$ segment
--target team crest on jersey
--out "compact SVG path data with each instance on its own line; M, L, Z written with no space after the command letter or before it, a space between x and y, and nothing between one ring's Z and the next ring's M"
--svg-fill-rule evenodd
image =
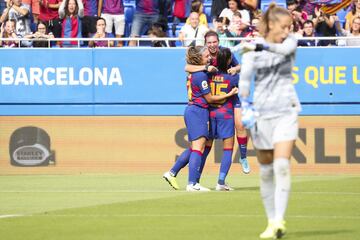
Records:
M202 84L202 88L205 90L208 89L208 85L207 81L202 81L201 86Z

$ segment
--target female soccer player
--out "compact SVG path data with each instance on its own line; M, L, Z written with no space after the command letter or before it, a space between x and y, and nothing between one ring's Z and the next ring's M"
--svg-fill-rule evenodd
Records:
M212 139L223 139L223 154L220 167L218 182L215 189L219 191L231 191L233 189L225 183L225 179L231 166L234 141L235 128L234 113L234 106L240 102L237 96L229 98L218 104L210 104L210 133ZM212 93L214 95L221 95L230 92L233 87L237 87L239 79L239 75L237 74L233 75L228 73L228 67L232 60L232 54L229 48L220 48L217 57L217 67L219 72L212 75L210 82Z
M257 155L260 166L260 190L268 221L268 225L265 231L259 235L263 239L281 238L286 232L284 217L288 201L290 189L290 158L293 147L298 134L298 112L302 109L292 82L292 69L295 59L297 41L294 36L289 35L292 22L292 18L287 10L272 3L262 17L260 32L263 38L257 45L245 45L243 50L255 50L255 52L248 52L243 55L241 72L239 84L241 102L245 112L250 109L248 100L251 77L255 73L254 107L259 114L257 121L253 127L249 126L254 146L257 150Z
M229 93L219 96L213 96L210 91L209 81L207 73L202 71L189 74L187 83L189 102L185 110L184 117L186 126L188 133L189 142L191 143L191 151L189 161L189 175L188 184L186 188L187 191L209 191L209 189L201 186L198 182L199 175L200 175L199 171L202 160L202 156L205 149L205 143L209 136L209 103L213 103L221 101L236 94L237 94L238 88L233 88ZM187 51L186 60L188 64L199 65L207 64L209 57L209 52L207 48L198 46L196 47L190 47ZM171 181L170 176L163 176L175 188Z

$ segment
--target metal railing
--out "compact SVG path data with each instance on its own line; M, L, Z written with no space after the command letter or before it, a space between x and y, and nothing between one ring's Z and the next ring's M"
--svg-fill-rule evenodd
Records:
M36 41L47 42L49 46L56 47L76 47L80 48L84 46L83 42L103 42L108 41L108 48L111 42L124 42L136 41L136 47L140 46L140 42L165 41L168 47L171 46L170 42L178 42L182 43L185 41L189 41L196 40L201 41L203 39L189 38L182 40L178 38L170 37L160 38L138 37L127 37L123 38L62 38L40 39L18 38L0 38L1 42L17 42L17 48L26 48L28 47L21 46L21 42L34 42ZM317 41L326 40L337 40L335 41L343 40L345 41L355 39L360 41L360 36L350 36L346 37L342 36L341 37L337 36L338 37L302 37L297 40L313 40ZM252 41L257 39L247 37L245 38L236 37L232 38L221 38L221 40L232 41ZM72 44L71 42L76 42L76 44ZM2 46L1 48L7 48ZM127 46L123 45L126 47L131 47ZM181 47L180 45L176 47Z

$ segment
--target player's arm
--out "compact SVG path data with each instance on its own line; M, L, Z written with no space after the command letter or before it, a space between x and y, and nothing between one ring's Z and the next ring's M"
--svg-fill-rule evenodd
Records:
M250 89L250 85L251 81L255 68L254 69L255 59L254 52L248 52L243 55L242 62L242 69L240 75L240 79L238 83L239 88L240 90L239 95L240 99L245 99L249 97Z
M255 52L256 51L266 50L268 51L284 55L288 55L292 54L296 51L297 47L297 40L294 35L290 35L281 43L269 43L267 42L263 44L256 44Z
M234 55L233 53L232 55L232 59L230 65L230 66L227 72L228 72L228 74L234 75L238 73L240 73L241 67L241 66L238 61Z
M185 67L185 71L189 73L199 72L200 71L217 72L218 70L217 68L211 65L196 65L186 64Z
M213 95L210 93L209 93L205 95L204 96L205 100L209 103L216 103L232 96L238 93L238 89L239 88L235 87L228 93L223 95Z

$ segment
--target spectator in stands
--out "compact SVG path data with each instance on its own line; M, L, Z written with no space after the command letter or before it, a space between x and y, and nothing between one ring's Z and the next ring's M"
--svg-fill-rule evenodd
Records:
M80 38L82 37L81 33L82 33L81 19L84 15L84 11L83 4L81 0L64 0L61 4L59 8L59 17L63 20L62 25L62 32L61 37L64 38ZM76 47L78 46L78 42L76 41L63 41L61 46L72 47Z
M303 0L299 0L298 3L299 7L302 11L306 12L308 19L308 20L312 20L313 15L315 14L314 9L315 11L316 4L312 3L311 1Z
M168 19L169 15L172 16L172 0L159 0L159 18L156 24L160 24L164 32L165 30L165 33L168 29Z
M15 39L18 38L15 32L15 27L16 23L15 20L6 19L4 22L1 26L0 33L0 37L3 38L11 38ZM10 40L8 41L0 41L0 47L10 47L10 48L14 47L18 47L18 41Z
M29 9L32 11L30 11L33 17L33 22L37 24L38 22L40 11L40 5L39 1L41 0L22 0L23 3L29 5Z
M211 12L211 17L215 22L215 19L219 17L221 13L228 5L228 1L226 0L215 0L217 1L212 1Z
M346 30L350 31L353 21L356 17L360 17L360 0L357 0L355 4L353 4L351 11L346 15L345 30Z
M174 7L173 14L174 18L172 26L172 32L173 36L176 36L176 28L179 23L185 23L188 16L189 16L190 12L191 4L191 0L175 0L174 3Z
M304 37L315 37L314 24L311 20L306 20L303 25L303 29L301 30L303 38ZM310 40L299 40L298 42L298 46L304 46L302 47L309 46L316 46L317 44L316 40L314 39Z
M32 39L34 40L32 44L33 47L39 47L37 48L43 47L41 48L46 48L50 47L50 41L47 40L50 39L54 38L54 36L51 32L49 33L47 32L47 28L45 23L41 21L40 20L37 24L37 31L34 33L29 34L25 36L25 38Z
M245 38L251 36L251 32L249 29L248 24L247 24L242 20L242 16L240 12L236 12L235 14L234 12L233 18L232 20L233 24L231 27L231 32L234 38L235 37ZM236 45L240 43L239 41L234 41L234 45Z
M136 3L136 9L132 24L130 37L139 37L143 34L145 34L148 29L149 29L151 25L158 21L159 17L159 0L137 0ZM137 45L137 41L130 41L128 46L135 46Z
M201 0L193 0L193 2L191 4L191 12L197 12L199 15L199 25L205 25L203 26L208 27L207 17L203 12L203 4ZM190 19L188 18L187 17L186 24L190 24Z
M253 37L260 37L259 30L259 28L260 18L254 17L251 22L251 26L250 24L249 29L250 33L251 31L250 36Z
M303 12L302 10L296 1L297 0L287 0L287 8L288 10L292 16L293 20L293 24L295 24L296 28L299 29L302 27L304 22L308 19L307 14L304 10Z
M112 33L113 25L115 28L115 34L116 38L120 38L124 36L125 24L124 5L123 0L99 0L99 8L98 13L103 18L106 20L106 32L108 33ZM117 41L117 45L118 47L122 47L123 46L123 42L121 41Z
M342 27L338 24L337 23L338 31L340 31L342 36L353 37L358 37L344 40L340 40L338 41L338 45L347 46L360 46L360 17L357 17L353 19L353 22L352 22L350 31L348 31L340 28Z
M59 20L59 15L58 11L61 1L62 0L40 0L40 13L39 17L40 21L44 22L46 25L48 32L51 32L56 38L60 38L61 36L61 27L62 29L60 18Z
M223 10L220 15L220 17L227 17L230 21L230 28L233 23L233 17L234 13L239 12L241 12L240 13L242 17L242 21L243 21L249 25L251 21L250 20L250 13L248 10L244 9L240 10L241 5L240 0L228 0L228 8L223 9Z
M321 9L317 8L315 10L315 16L313 17L313 21L315 29L316 35L318 36L322 36L327 37L336 36L335 17L335 15L331 15L323 13ZM334 40L322 40L318 42L318 46L323 46L336 45L336 41Z
M97 26L97 20L99 15L98 14L98 4L99 0L82 0L84 7L84 16L82 19L82 36L85 37L89 37L96 33L97 31L96 24Z
M167 37L166 34L166 33L161 25L161 24L156 23L154 24L153 24L148 32L149 37L152 38L163 38ZM152 43L152 47L170 47L168 41L160 40L153 40Z
M218 17L217 19L216 17L215 23L214 21L216 31L219 37L219 45L223 47L232 47L234 46L234 42L230 40L224 39L225 38L232 38L233 36L230 31L229 28L230 20L225 17Z
M346 35L349 36L354 37L358 37L358 39L348 39L346 42L347 46L360 46L360 16L355 18L354 18L352 23L351 26L350 34Z
M187 47L190 46L203 46L204 44L204 37L206 33L209 30L203 25L199 25L199 14L196 12L192 12L189 17L190 19L190 24L185 24L181 29L179 33L179 38L182 42L183 40L183 45Z
M106 19L99 17L96 23L96 34L94 34L93 39L112 38L114 34L106 32ZM114 45L114 41L100 40L89 41L89 47L113 47Z
M25 38L23 37L31 32L30 23L30 10L28 5L22 3L22 0L8 0L7 3L8 9L9 7L8 14L8 18L16 21L15 31L17 36L20 38ZM21 41L20 45L24 47L28 47L32 45L30 41Z

